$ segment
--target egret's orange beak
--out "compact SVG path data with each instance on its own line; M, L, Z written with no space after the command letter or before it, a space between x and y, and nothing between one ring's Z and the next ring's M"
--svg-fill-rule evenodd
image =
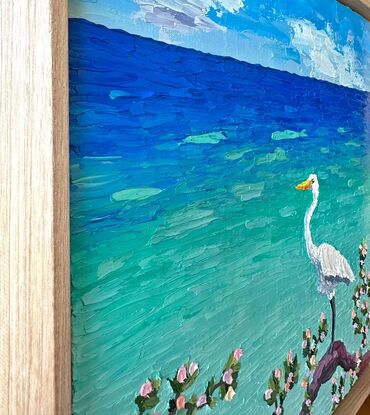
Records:
M296 186L296 189L299 190L310 190L312 185L312 184L311 180L306 180L302 182Z

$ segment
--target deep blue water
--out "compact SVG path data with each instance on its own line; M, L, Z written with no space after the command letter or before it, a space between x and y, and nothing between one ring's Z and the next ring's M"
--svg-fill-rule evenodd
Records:
M369 94L319 81L161 43L77 19L70 19L70 56L71 209L74 414L135 414L134 398L141 384L150 376L160 373L169 377L187 359L197 360L203 367L196 392L202 391L209 376L220 371L229 351L242 345L245 350L237 395L231 403L221 403L213 414L271 414L262 397L270 371L279 365L291 347L300 354L301 332L307 326L315 327L321 311L329 312L328 300L317 293L314 272L305 252L303 234L303 215L311 200L310 193L296 192L293 187L313 172L319 175L320 202L312 223L314 241L334 244L349 260L355 273L358 242L369 233L369 222L366 218L369 204ZM352 287L341 287L337 294L338 322L337 336L355 351L360 342L353 338L350 316ZM286 402L286 415L296 414L304 393L297 385ZM324 389L313 410L316 415L329 413L330 395ZM165 402L157 408L164 413Z

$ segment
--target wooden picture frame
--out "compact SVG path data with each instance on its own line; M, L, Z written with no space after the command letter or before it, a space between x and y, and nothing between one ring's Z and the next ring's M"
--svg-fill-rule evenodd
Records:
M30 0L26 2L3 0L0 5L1 79L1 179L1 261L0 300L1 317L0 342L0 413L12 415L62 415L71 413L71 386L69 230L68 87L68 0ZM370 389L370 367L356 384L337 410L336 414L355 414L368 396ZM370 20L370 0L340 0L346 5Z
M69 262L69 204L68 117L67 0L32 0L25 2L6 0L1 2L0 26L1 30L1 163L2 169L1 192L1 230L2 234L0 300L1 305L0 380L1 399L0 414L38 415L67 414L71 412L71 376Z

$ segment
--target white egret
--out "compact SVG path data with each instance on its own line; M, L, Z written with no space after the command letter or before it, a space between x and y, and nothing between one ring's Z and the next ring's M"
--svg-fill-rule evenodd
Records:
M317 286L319 293L328 296L330 302L332 313L332 342L334 341L335 325L335 290L338 284L342 282L348 285L349 283L354 281L354 274L348 262L344 256L332 246L326 243L316 246L313 242L310 227L311 218L318 204L319 190L319 183L316 174L310 174L307 180L304 181L296 186L296 190L312 190L313 200L311 205L306 212L304 219L304 233L308 255L317 272L318 282Z

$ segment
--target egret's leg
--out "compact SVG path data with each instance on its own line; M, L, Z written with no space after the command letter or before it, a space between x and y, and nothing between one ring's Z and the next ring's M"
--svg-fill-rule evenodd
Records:
M330 298L330 302L332 313L332 338L331 340L332 344L334 342L335 328L336 308L335 310L335 297L334 295Z

